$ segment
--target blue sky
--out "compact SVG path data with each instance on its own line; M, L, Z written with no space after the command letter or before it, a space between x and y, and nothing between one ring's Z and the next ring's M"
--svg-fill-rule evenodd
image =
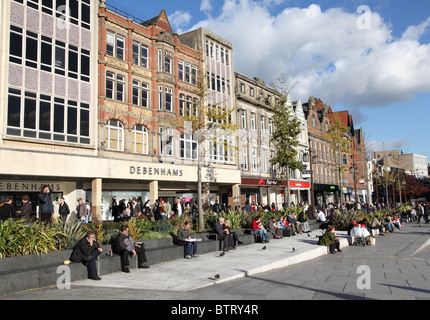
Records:
M248 76L262 78L268 84L276 80L282 72L286 74L292 83L298 81L292 92L292 99L306 101L310 94L319 97L336 111L348 110L353 114L355 127L362 127L370 144L374 149L387 150L401 144L404 152L425 155L430 160L430 47L430 0L405 0L323 0L319 1L297 0L199 0L183 1L162 0L154 1L128 0L107 0L108 3L143 20L150 19L165 8L174 31L180 33L203 26L233 43L235 70ZM369 12L356 11L362 4L368 7ZM359 20L369 28L360 28L356 25Z

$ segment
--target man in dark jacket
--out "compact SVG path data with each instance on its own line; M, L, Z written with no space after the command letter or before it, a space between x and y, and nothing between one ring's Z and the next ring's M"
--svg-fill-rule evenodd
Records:
M149 268L149 266L145 264L147 260L145 250L143 243L141 244L136 243L129 234L129 229L127 225L122 225L119 233L116 239L116 246L121 257L121 268L123 272L128 273L130 272L129 267L130 263L129 258L132 254L133 256L137 255L138 259L138 268Z
M236 249L233 245L233 238L228 229L223 229L224 221L225 223L224 218L220 217L218 222L216 223L214 227L220 241L224 240L224 244L223 251L235 250Z
M102 253L102 248L98 244L95 238L94 232L88 231L86 235L74 246L70 261L74 262L81 263L87 266L88 274L88 278L94 280L101 280L97 273L96 258Z
M13 198L11 195L4 203L0 204L0 221L5 221L10 218L14 219L18 216L16 216L16 211L12 204Z

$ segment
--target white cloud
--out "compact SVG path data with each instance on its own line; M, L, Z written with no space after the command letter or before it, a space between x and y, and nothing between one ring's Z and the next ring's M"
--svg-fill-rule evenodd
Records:
M168 17L174 31L175 32L182 33L181 27L186 26L190 21L192 17L189 13L189 12L180 11L176 11Z
M358 29L357 24L358 14L347 12L337 7L322 12L320 6L313 4L306 8L287 8L275 15L271 14L269 7L274 3L278 4L282 1L272 0L253 1L249 0L225 0L220 14L216 17L209 17L195 25L192 29L202 26L233 43L235 71L242 73L250 77L260 77L268 83L275 80L281 73L285 73L291 81L300 81L293 91L294 98L304 101L311 95L320 97L330 105L342 104L349 108L364 106L386 106L395 102L412 100L417 92L430 92L430 44L419 43L419 39L430 24L430 19L417 26L408 27L401 39L393 39L391 25L385 22L378 13L372 12L370 29Z
M208 12L212 10L212 6L210 2L210 0L202 0L201 3L200 10L204 12Z

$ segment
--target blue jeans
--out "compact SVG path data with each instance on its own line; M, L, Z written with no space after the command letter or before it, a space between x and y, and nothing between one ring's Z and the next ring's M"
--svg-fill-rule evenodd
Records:
M196 254L197 254L197 241L192 242L188 241L179 241L179 244L185 247L186 249L186 255L189 256Z
M258 234L260 237L262 241L269 242L269 237L266 230L264 229L260 229L258 230L252 231L252 234Z

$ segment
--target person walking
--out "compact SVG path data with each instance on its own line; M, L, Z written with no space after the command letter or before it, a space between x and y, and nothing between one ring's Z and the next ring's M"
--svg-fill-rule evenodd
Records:
M40 216L40 220L43 222L50 222L53 214L54 212L54 207L50 193L51 191L48 185L47 186L46 184L41 187L41 191L38 197L39 199Z
M70 213L70 210L68 205L65 201L65 198L63 197L60 198L60 203L58 212L60 217L64 224L67 220L67 218Z

